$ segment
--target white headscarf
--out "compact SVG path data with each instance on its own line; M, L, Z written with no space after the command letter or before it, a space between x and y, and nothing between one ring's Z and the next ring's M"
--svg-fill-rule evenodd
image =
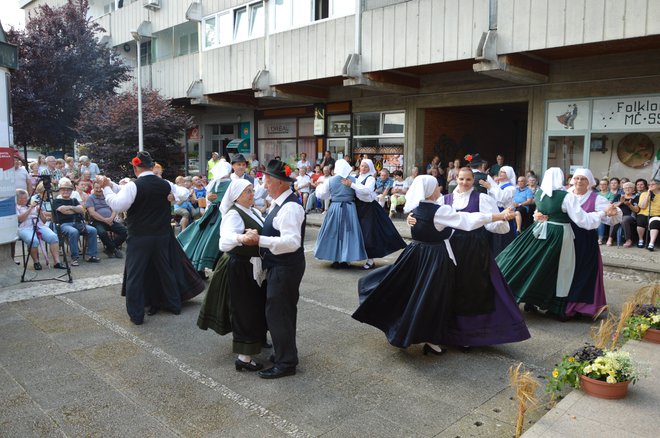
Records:
M221 160L210 170L213 175L213 181L229 177L232 171L232 166L226 160Z
M339 175L343 178L347 178L352 170L352 168L350 164L344 159L340 159L335 162L334 171L335 175Z
M540 187L542 191L544 196L552 197L553 190L563 190L564 186L564 176L563 171L557 167L553 167L546 170Z
M236 200L243 192L247 187L252 185L248 180L242 179L236 179L231 181L225 193L220 205L220 210L223 216L227 213L234 204Z
M575 171L575 172L571 180L571 185L575 185L575 181L574 180L575 176L583 176L587 178L589 182L589 189L593 189L594 187L597 183L590 169L586 168L580 168Z
M362 163L366 163L369 167L369 174L374 175L376 174L376 170L372 160L367 158L363 159L362 159L360 163L360 165L361 167Z
M403 212L408 213L418 206L420 202L424 201L432 195L438 186L438 181L434 176L428 175L418 175L413 181L406 195L406 201Z
M515 186L516 184L516 176L515 172L513 168L509 166L504 166L500 168L500 172L505 172L507 176L508 182Z

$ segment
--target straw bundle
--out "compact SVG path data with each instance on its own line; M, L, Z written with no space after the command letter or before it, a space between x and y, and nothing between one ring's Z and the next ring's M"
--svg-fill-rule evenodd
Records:
M632 314L635 307L633 303L628 302L624 304L622 310L616 329L612 338L612 343L611 350L614 350L616 347L621 333L626 324L628 319Z
M525 414L528 409L528 404L534 406L537 404L536 391L539 385L536 379L534 379L529 371L522 371L523 363L521 362L514 369L513 365L509 370L509 376L510 384L515 390L515 397L518 403L518 408L515 437L518 438L522 435Z

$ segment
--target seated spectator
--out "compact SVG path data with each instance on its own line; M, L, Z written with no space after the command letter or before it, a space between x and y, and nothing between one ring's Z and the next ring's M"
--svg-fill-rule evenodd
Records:
M118 219L116 213L108 206L103 193L103 188L100 183L95 182L93 192L88 198L85 205L90 218L90 225L96 228L98 236L101 240L104 246L104 251L109 257L124 258L120 248L127 238L127 229ZM110 238L109 232L113 232L113 238Z
M375 191L377 195L377 200L381 207L385 207L389 199L390 194L393 183L392 179L390 179L389 171L386 169L382 169L380 172L380 177L376 179L375 186Z
M406 201L406 197L405 196L409 188L407 181L403 179L403 173L400 169L393 172L394 180L390 193L390 208L389 217L391 218L395 215L397 206L401 205L401 206L405 205Z
M534 202L534 195L531 189L527 185L527 178L523 176L517 178L517 186L513 195L513 206L515 210L515 219L518 235L522 231L523 219L525 217L529 217L530 211L530 207Z
M639 202L639 194L635 193L635 184L631 182L627 182L623 184L624 194L619 198L617 206L621 209L623 215L621 224L617 224L610 227L609 237L607 241L607 246L612 246L617 236L618 230L622 227L624 236L626 240L623 246L627 248L632 246L632 228L637 223L633 213L637 211L637 206Z
M77 200L71 197L74 188L72 182L65 180L60 182L59 190L61 197L53 201L53 210L56 216L56 222L60 227L61 233L68 238L72 261L71 266L79 266L79 239L80 235L88 235L87 243L88 241L87 253L91 256L86 260L91 263L97 263L101 260L97 257L97 233L96 228L86 224L83 217L84 209Z
M152 172L153 170L154 175L158 176L158 177L162 178L163 168L159 163L155 163Z
M62 172L57 168L57 162L56 158L52 156L48 156L46 159L46 168L40 171L40 175L50 175L53 186L57 186L60 179L64 176Z
M303 206L306 206L310 192L311 183L311 179L309 175L307 175L307 166L304 165L298 168L298 175L294 184L294 189L301 200ZM301 154L301 159L305 159L303 158L304 153Z
M436 166L430 168L428 174L433 176L437 179L438 183L438 184L441 188L441 193L445 193L446 184L446 180L443 174L441 176L440 169Z
M537 189L538 191L538 179L536 175L530 174L527 177L527 185L530 189L535 196Z
M319 199L316 194L316 189L323 184L324 184L325 180L331 176L331 166L328 165L323 167L323 169L319 175L320 165L315 165L315 172L311 178L311 183L313 190L310 194L306 208L306 212L308 213L313 210L316 210L317 202ZM330 200L328 199L323 201L324 208L323 206L320 210L326 210L329 204Z
M654 251L654 245L660 230L660 178L651 180L648 185L649 190L641 194L639 199L639 203L637 207L637 229L639 238L638 247L643 249L644 243L644 237L647 226L649 230L649 242L647 248L650 251Z
M99 168L97 164L92 162L87 155L83 155L79 157L80 171L82 175L85 171L90 173L90 179L95 179L97 175L101 173Z
M416 166L415 166L411 169L411 173L405 180L408 186L409 188L415 178L419 175L419 168Z
M76 191L79 196L79 203L84 206L86 206L88 197L90 196L92 183L91 181L87 181L81 180L76 185Z
M29 247L30 255L33 261L35 270L41 270L42 268L38 257L39 237L48 245L49 250L54 262L54 268L59 269L67 269L64 265L60 263L59 254L59 242L57 236L46 224L48 219L42 206L39 218L38 213L39 206L37 202L33 201L28 205L29 193L22 189L16 189L16 212L18 219L18 234L20 239Z
M198 202L198 206L200 215L203 215L206 207L206 196L207 192L206 190L206 186L203 181L203 179L198 176L194 176L192 179L192 189Z
M640 194L647 191L648 189L648 183L646 179L640 178L635 181L635 185L637 194Z
M198 203L193 190L189 187L185 177L179 175L175 180L175 184L179 186L188 188L190 191L189 197L181 203L173 203L173 209L172 216L178 216L181 218L179 223L181 227L181 231L185 230L190 223L200 211L196 206Z
M77 182L86 182L90 185L88 187L89 189L88 194L91 193L91 189L92 183L91 173L88 171L82 171L81 174L80 180Z

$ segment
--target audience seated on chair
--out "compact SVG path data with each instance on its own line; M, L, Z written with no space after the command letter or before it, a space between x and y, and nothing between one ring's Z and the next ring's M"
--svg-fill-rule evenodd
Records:
M59 254L59 244L57 236L45 223L47 218L44 211L41 212L41 217L38 217L39 204L35 202L31 202L28 206L29 195L27 191L20 189L16 189L16 212L18 219L18 234L21 240L29 247L30 255L33 260L35 270L41 270L42 268L38 255L39 243L39 239L47 244L54 263L53 267L57 269L67 269L60 263Z
M87 253L90 257L86 260L91 263L96 263L101 260L97 257L97 232L96 228L86 224L84 220L84 207L71 197L74 188L72 183L68 179L60 180L59 189L61 197L53 201L53 210L56 217L56 224L59 224L62 234L68 238L71 255L71 266L78 266L80 253L79 246L79 236L87 236Z
M104 197L102 186L96 181L93 186L93 193L88 197L86 207L91 220L90 224L97 230L98 236L102 242L105 248L105 253L110 257L123 258L120 248L127 238L127 229L120 221L119 223L117 216L108 205Z

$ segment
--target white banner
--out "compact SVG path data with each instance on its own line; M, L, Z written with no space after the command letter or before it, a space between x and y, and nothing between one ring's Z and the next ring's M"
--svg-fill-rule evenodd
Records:
M656 131L660 130L660 96L631 97L608 99L594 99L593 104L592 131L607 131L611 132L621 130L628 132L633 132L638 131L645 132Z
M15 189L16 191L13 153L13 148L1 147L0 150L0 244L8 243L15 241L17 234L17 222L15 196Z

